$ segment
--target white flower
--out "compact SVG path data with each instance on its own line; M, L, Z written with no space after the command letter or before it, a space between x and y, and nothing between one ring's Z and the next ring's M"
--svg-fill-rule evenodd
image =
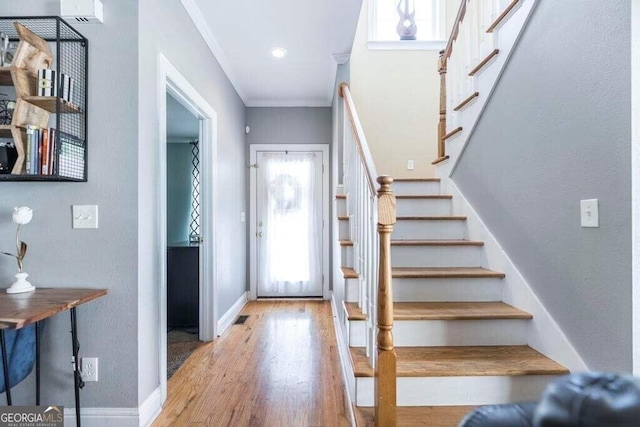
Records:
M25 206L17 208L17 206L14 210L12 217L15 224L20 225L25 225L31 222L33 216L33 212L31 208Z

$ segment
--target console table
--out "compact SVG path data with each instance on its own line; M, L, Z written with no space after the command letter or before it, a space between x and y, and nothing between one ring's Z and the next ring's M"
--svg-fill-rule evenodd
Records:
M0 348L3 365L7 404L12 406L9 376L8 360L6 350L5 329L19 329L35 322L36 344L36 405L40 405L40 357L39 334L39 323L43 320L63 311L69 310L71 318L72 345L76 415L76 425L80 427L80 404L79 391L84 385L80 373L80 365L78 356L79 346L77 335L77 328L76 307L108 294L106 289L41 288L31 292L16 294L7 294L4 289L0 289Z

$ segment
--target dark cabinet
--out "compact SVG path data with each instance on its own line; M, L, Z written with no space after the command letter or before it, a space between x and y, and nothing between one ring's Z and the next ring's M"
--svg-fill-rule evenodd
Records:
M199 245L192 246L187 242L169 245L167 252L167 316L168 328L198 327L199 322Z

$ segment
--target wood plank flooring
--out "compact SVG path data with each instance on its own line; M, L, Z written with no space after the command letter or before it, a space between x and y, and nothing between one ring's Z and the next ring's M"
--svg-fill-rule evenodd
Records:
M250 316L244 325L233 325L218 340L198 348L168 383L168 399L153 426L332 426L350 426L344 381L342 377L330 303L322 301L271 301L267 302L250 302L241 313Z

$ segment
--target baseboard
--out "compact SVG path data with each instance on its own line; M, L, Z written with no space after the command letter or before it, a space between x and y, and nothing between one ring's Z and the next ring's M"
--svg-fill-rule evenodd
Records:
M221 335L234 321L248 301L248 293L244 292L240 297L232 306L219 320L217 325L218 335Z
M331 300L332 314L337 343L338 352L340 359L342 375L345 386L346 396L347 401L345 406L348 408L351 425L355 427L356 423L354 409L354 402L352 398L352 394L355 390L355 379L353 375L349 375L347 368L351 366L350 360L345 358L349 357L347 345L340 325L339 314L333 292L331 292ZM354 390L352 390L352 382Z
M160 413L162 409L162 403L163 405L161 390L159 386L151 393L139 408L139 426L150 426L151 424Z
M457 215L467 215L468 239L483 240L489 268L500 271L506 274L502 289L502 300L533 315L527 336L528 345L550 358L565 366L573 372L590 370L586 364L557 323L546 309L529 284L505 251L460 190L449 177L441 176L443 191L453 195L453 212Z
M83 427L109 427L113 426L124 427L139 427L143 424L139 423L140 417L138 408L81 408L81 419ZM70 426L75 426L76 422L75 417L75 408L65 408L64 413L64 424Z

